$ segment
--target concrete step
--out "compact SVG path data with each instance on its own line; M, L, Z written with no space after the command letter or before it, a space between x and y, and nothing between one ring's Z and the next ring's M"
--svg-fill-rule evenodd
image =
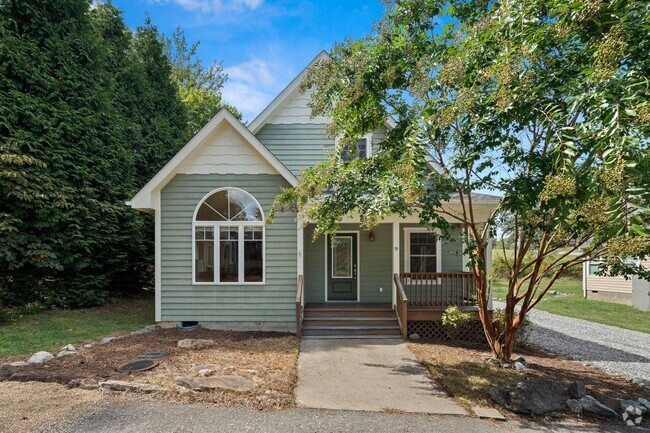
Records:
M368 317L320 317L312 316L303 318L303 326L376 326L392 326L396 325L396 321L395 317L370 316Z
M380 340L384 339L397 340L401 340L401 335L395 335L392 334L388 335L303 335L301 339L310 340L328 340L351 339L355 340L359 339Z
M343 337L347 336L372 335L384 335L401 336L399 327L395 325L396 326L377 326L373 327L367 326L342 326L334 327L330 326L326 327L313 326L303 327L302 334L304 336L339 336Z
M395 318L395 311L391 309L360 309L356 310L346 309L322 309L309 307L304 309L304 318L319 317L319 318L330 317L386 317Z

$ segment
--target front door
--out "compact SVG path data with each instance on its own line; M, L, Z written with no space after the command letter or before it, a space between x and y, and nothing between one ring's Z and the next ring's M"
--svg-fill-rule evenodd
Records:
M357 294L357 255L358 241L356 233L341 233L336 235L327 237L327 243L328 301L358 301Z

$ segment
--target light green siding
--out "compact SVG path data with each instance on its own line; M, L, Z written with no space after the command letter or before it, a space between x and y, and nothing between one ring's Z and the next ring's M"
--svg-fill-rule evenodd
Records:
M210 191L223 187L235 187L243 189L255 197L263 208L264 212L268 213L275 197L287 183L280 175L255 175L181 174L174 177L162 190L161 201L161 268L162 284L161 289L162 321L177 321L278 322L295 321L296 265L296 226L294 213L279 213L273 223L266 225L266 285L192 285L192 219L196 205Z
M374 242L369 241L369 232L361 229L358 224L341 224L340 231L359 231L358 243L359 251L359 262L358 273L360 288L360 302L369 303L392 303L392 224L381 224L373 229L375 236ZM316 303L325 302L325 238L321 236L312 242L313 231L314 227L310 225L305 228L304 236L305 242L305 257L304 261L305 277L305 294L307 303ZM378 290L382 288L382 293Z
M325 124L265 124L255 136L295 175L299 175L301 170L314 165L328 158L326 152L334 149L334 140L325 136Z
M441 247L442 258L441 259L442 272L462 272L467 270L462 269L462 242L460 225L456 224L453 224L450 229L450 234L453 240L445 240L443 239ZM404 255L404 244L405 235L404 228L409 227L424 227L418 224L400 224L400 268L403 272L405 268Z

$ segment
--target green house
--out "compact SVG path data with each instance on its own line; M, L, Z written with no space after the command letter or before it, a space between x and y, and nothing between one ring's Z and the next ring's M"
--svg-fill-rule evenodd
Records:
M300 93L299 86L309 67L326 55L323 51L247 127L224 108L204 126L129 203L135 209L155 214L155 321L171 326L194 320L214 329L291 331L308 336L394 336L424 329L421 322L436 320L448 305L476 311L475 284L463 252L460 225L453 228L457 239L446 241L418 224L418 216L387 218L370 231L363 230L355 216L341 222L341 231L334 236L312 239L314 227L293 212L278 213L271 224L264 221L274 199L282 189L296 184L302 170L324 159L336 143L325 135L326 118L312 118L308 104L310 92ZM359 141L359 157L372 158L373 148L393 124L389 118L383 127ZM476 194L478 218L487 218L499 202L497 197ZM461 205L452 201L447 204L451 209Z

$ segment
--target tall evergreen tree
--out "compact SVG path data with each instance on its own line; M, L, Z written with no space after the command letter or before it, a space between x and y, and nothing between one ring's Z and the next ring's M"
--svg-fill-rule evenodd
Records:
M171 64L165 55L158 31L148 22L133 35L124 24L119 11L110 5L101 5L91 10L89 0L11 0L0 3L0 199L0 301L12 304L38 301L49 305L82 306L101 303L117 281L128 287L138 286L152 266L151 220L123 204L182 146L188 136L187 116L171 74Z

